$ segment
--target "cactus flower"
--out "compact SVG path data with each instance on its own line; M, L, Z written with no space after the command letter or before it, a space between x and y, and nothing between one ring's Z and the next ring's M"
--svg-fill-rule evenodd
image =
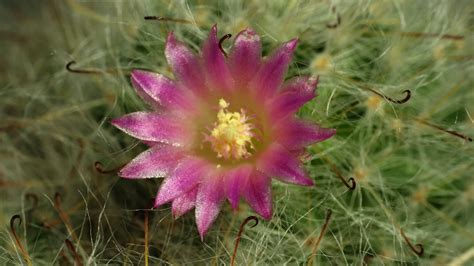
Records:
M153 111L131 113L112 121L114 126L147 144L149 148L126 165L119 173L120 177L133 179L165 177L155 200L155 208L171 202L173 217L178 217L194 208L197 227L202 239L218 215L225 200L236 210L242 197L253 210L265 219L272 219L271 178L287 183L305 186L313 186L313 180L307 176L298 158L307 145L328 139L335 134L335 130L323 128L311 122L298 119L295 114L301 106L315 97L318 79L302 76L283 81L297 44L297 38L285 42L270 55L262 60L260 37L251 29L247 28L238 34L227 58L221 51L217 35L217 27L213 26L198 56L176 38L171 32L167 38L165 56L174 74L174 79L155 73L135 69L131 75L131 81L140 97L152 107Z

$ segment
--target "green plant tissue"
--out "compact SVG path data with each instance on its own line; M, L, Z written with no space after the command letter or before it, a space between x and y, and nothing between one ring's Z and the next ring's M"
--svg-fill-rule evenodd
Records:
M342 1L267 0L179 0L141 1L63 0L19 1L5 0L0 5L0 191L0 265L148 265L225 265L233 262L239 265L474 265L474 124L474 6L470 0L445 1L373 0ZM267 55L283 42L298 37L299 42L286 78L301 75L319 76L318 95L298 112L298 116L338 130L330 140L308 147L301 161L316 186L302 187L273 182L273 218L268 221L261 219L254 228L252 221L243 226L238 248L234 250L242 221L255 213L243 201L235 211L226 203L204 240L198 235L193 210L176 220L172 217L170 204L150 210L162 178L128 180L119 177L116 171L148 147L110 125L111 118L149 108L136 94L130 81L130 70L145 69L173 77L164 55L166 36L172 30L177 37L197 53L214 23L219 26L218 37L231 33L233 37L222 42L222 49L229 51L238 32L249 26L262 37L262 55Z

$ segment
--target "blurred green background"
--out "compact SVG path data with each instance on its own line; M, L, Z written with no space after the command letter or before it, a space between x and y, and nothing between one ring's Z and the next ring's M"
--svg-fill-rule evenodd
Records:
M68 265L73 264L230 264L240 223L254 212L245 204L235 213L226 205L203 243L199 238L192 212L174 221L169 206L148 210L162 180L122 180L115 174L118 168L147 148L109 124L111 118L147 108L135 94L129 82L129 71L135 68L145 68L171 76L163 52L166 35L171 30L197 52L210 27L217 22L220 35L238 32L249 25L261 36L265 55L284 41L296 37L301 39L288 75L320 75L319 96L300 111L299 115L338 130L338 136L310 148L304 165L317 185L312 189L273 182L274 216L270 222L262 221L255 227L246 226L235 258L236 264L401 265L474 265L474 144L467 137L474 137L474 6L471 0L447 1L438 0L272 1L245 0L213 1L152 1L2 0L0 4L0 198L0 264ZM410 90L411 98L404 104L393 103L382 95L398 100L404 98L403 90ZM344 186L338 175L345 179L353 177L357 185L353 191ZM327 229L317 244L328 208L332 211ZM91 73L70 73L64 66L74 60L70 68L86 70ZM169 18L160 21L144 20L149 15ZM233 38L223 44L225 49L231 48ZM415 244L423 245L424 255L416 254L420 247Z

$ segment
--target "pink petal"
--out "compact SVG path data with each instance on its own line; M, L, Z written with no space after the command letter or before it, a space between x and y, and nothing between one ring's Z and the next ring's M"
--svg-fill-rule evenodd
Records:
M195 202L198 189L198 185L196 187L178 197L173 200L172 205L172 212L174 217L177 218L181 216L192 209L195 205Z
M178 197L192 189L203 178L208 175L209 167L208 163L198 158L192 157L188 157L181 160L176 168L171 175L171 176L165 179L158 192L158 194L155 200L155 208L170 201Z
M186 131L181 122L174 117L170 116L165 116L161 114L149 112L134 112L136 113L131 113L119 118L112 120L112 124L129 135L142 140L155 142L159 142L176 145L182 145L186 143L189 138L189 134Z
M234 78L241 86L246 84L257 72L260 66L261 60L261 45L260 38L252 29L248 28L239 33L236 38L234 44L233 48L229 56L229 60L228 60L231 71Z
M132 83L139 95L148 103L153 106L162 106L168 109L172 110L178 107L178 108L183 109L188 108L191 103L189 99L191 96L184 91L177 87L173 81L160 74L141 70L132 70L131 77Z
M233 80L225 60L224 54L220 51L217 38L217 27L215 24L211 29L208 39L204 45L202 50L203 52L203 63L206 70L206 77L210 88L214 90L229 90L233 88Z
M171 170L175 168L178 161L182 156L181 150L175 147L168 145L156 145L144 152L139 155L130 162L119 172L119 176L126 178L145 178L162 177L168 174Z
M196 55L182 43L177 41L174 36L172 32L169 33L165 49L165 56L169 64L173 70L174 74L181 83L187 88L199 94L203 93L206 89L204 76L202 75L203 71L200 61Z
M293 150L302 148L314 143L323 141L331 137L336 133L336 129L325 128L321 128L316 124L306 121L298 120L294 118L287 118L289 119L284 119L279 122L274 126L273 131L275 134L277 141L287 148L289 150Z
M223 187L222 176L215 175L207 178L202 182L199 186L198 192L196 200L196 209L195 213L196 217L196 222L202 241L204 236L219 214L224 197L224 191Z
M298 160L291 153L278 143L271 143L267 148L265 152L258 158L257 165L257 169L268 175L280 180L284 182L301 185L310 186L314 184L312 179L308 178L300 165Z
M292 58L293 52L296 47L297 43L297 39L293 39L285 43L271 56L266 60L250 84L250 87L255 90L261 97L265 98L269 95L273 95L276 91L281 85L287 70Z
M286 84L281 92L273 99L269 102L267 108L270 115L273 121L280 119L297 112L299 108L303 106L307 102L315 97L315 91L318 81L317 79L305 77L299 77L290 81Z
M243 192L245 199L254 210L265 219L267 220L271 219L272 215L272 206L271 183L271 178L263 173L258 171L254 171L250 177L245 189Z
M248 178L253 171L253 167L247 163L246 165L238 166L237 168L230 170L225 174L223 178L225 183L225 193L232 207L232 208L236 209L238 206L241 193L242 189L246 183Z

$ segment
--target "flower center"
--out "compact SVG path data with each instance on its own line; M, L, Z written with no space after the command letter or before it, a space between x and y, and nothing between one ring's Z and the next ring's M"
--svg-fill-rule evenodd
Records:
M219 110L217 116L217 120L214 124L214 126L209 135L206 135L206 141L210 142L212 147L213 151L217 153L217 158L231 159L229 158L238 159L246 158L252 154L250 154L249 150L254 148L251 140L253 136L252 130L254 129L253 125L249 123L249 119L246 115L244 110L242 109L238 112L231 112L227 110L229 104L223 99L219 99Z

